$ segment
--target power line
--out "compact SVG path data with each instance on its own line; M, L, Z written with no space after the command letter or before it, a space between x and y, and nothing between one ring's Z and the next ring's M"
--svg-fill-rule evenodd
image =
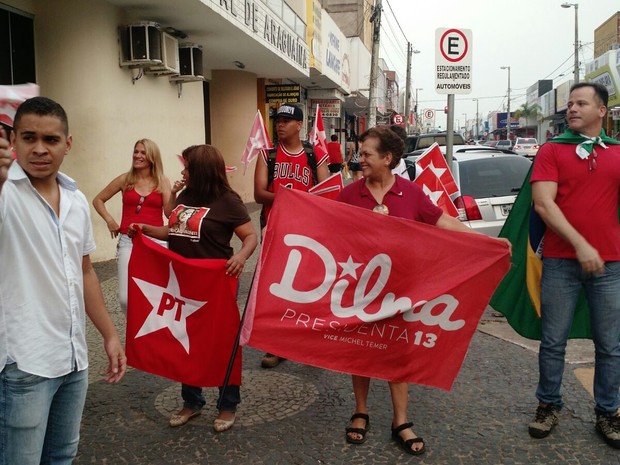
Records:
M405 40L407 42L409 42L402 28L399 23L397 18L396 15L395 15L390 3L389 0L386 0L386 2L393 17Z

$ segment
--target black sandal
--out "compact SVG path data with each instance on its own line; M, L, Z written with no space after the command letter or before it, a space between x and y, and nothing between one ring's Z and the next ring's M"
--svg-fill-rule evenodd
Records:
M347 443L356 444L363 444L366 440L366 435L370 428L369 418L368 414L360 413L356 413L351 416L350 422L357 418L364 419L366 422L365 428L360 428L348 427L345 429L346 435L345 435ZM351 437L349 433L359 434L361 437L361 439L356 439Z
M401 437L399 433L406 429L413 427L413 423L405 423L395 428L392 428L392 432L391 435L392 437L404 451L412 455L422 455L425 451L425 445L424 441L422 437L418 437L406 440ZM422 443L422 448L418 450L414 450L410 447L416 443Z

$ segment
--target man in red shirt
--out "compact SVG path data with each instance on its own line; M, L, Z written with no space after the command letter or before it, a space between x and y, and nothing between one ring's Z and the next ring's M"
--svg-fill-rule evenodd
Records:
M589 310L592 335L595 348L594 394L597 431L610 446L620 449L620 395L620 225L618 217L620 178L620 146L603 132L602 123L607 112L608 92L603 85L582 81L571 88L567 113L569 129L540 148L536 157L530 181L535 209L547 225L544 241L541 289L541 340L539 354L539 382L536 393L539 403L534 421L529 424L529 434L535 438L545 438L557 424L562 406L561 388L567 339L579 296L584 290Z
M328 168L330 173L338 173L342 169L343 157L341 144L338 141L338 136L334 133L331 137L331 141L327 144L327 148L329 157L329 161Z
M265 207L265 221L267 221L270 210L278 190L283 187L307 191L315 184L329 178L329 172L327 166L328 155L316 160L316 175L317 179L313 179L312 168L309 163L308 156L300 137L300 133L303 123L303 111L297 106L290 104L283 104L278 109L275 125L278 139L273 176L268 174L268 154L264 151L256 165L254 179L254 200ZM278 365L282 359L275 355L267 353L263 358L261 364L262 368L272 368Z

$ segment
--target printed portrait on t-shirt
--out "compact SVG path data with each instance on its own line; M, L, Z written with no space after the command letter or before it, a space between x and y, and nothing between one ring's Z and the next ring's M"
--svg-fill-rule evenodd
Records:
M197 207L191 207L181 204L176 207L172 212L169 218L169 235L188 237L197 241L199 240L201 226L203 221L210 209L205 207L195 208Z

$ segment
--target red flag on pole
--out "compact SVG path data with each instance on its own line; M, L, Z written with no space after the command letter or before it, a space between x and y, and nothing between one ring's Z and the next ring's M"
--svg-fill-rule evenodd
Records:
M13 127L13 120L18 106L23 102L28 99L39 95L39 86L35 84L22 84L18 85L0 85L0 122L8 126Z
M458 192L459 192L458 187L442 153L437 143L433 143L416 161L416 165L419 165L421 171L428 167L432 170L441 181L444 186L446 191L449 196Z
M343 182L342 175L339 171L339 173L334 174L318 184L309 189L308 192L315 195L321 196L325 198L335 200L343 188Z
M444 186L433 170L429 167L427 167L417 176L414 182L420 186L426 195L430 198L433 203L449 215L456 218L459 214L457 209L447 193Z
M310 135L310 141L314 147L315 152L317 160L321 160L328 153L327 148L327 144L322 115L318 103L313 128Z
M271 141L265 128L261 113L257 111L243 154L242 153L241 161L244 166L244 173L251 162L258 156L261 151L273 148Z
M240 323L239 313L235 297L238 280L225 274L225 259L186 259L148 239L138 233L133 240L133 247L129 265L129 276L126 348L128 364L141 370L194 386L222 386ZM241 351L238 350L229 383L235 385L241 383Z
M294 190L282 189L271 213L246 314L241 343L300 362L337 371L389 380L410 382L450 389L458 373L480 318L495 288L509 267L509 252L505 244L486 236L443 230L413 221L387 216ZM290 215L290 211L303 211L304 215ZM416 237L412 246L404 238Z

